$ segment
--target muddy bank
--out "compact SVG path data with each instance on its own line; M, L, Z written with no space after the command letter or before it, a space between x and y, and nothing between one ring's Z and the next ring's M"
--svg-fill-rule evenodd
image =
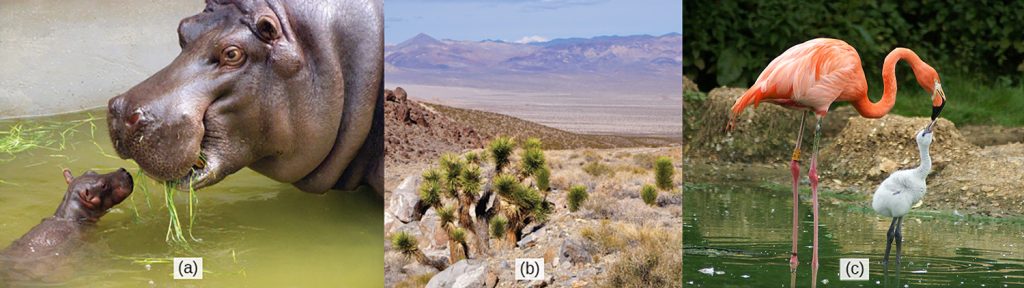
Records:
M927 208L995 216L1012 215L1024 215L1024 177L1024 145L1010 137L989 137L981 143L1009 143L981 147L962 134L954 123L940 118L935 127L935 139L930 150L933 160L933 171L928 179L929 189L923 204ZM823 187L838 190L849 190L867 194L873 193L879 183L893 171L915 167L920 163L914 134L930 122L928 118L891 115L878 119L864 119L848 106L841 106L827 116L823 129L820 167ZM707 94L706 100L699 103L687 103L687 107L699 109L687 113L687 121L696 121L696 125L687 124L686 156L704 160L738 163L787 163L794 145L800 113L769 104L745 111L738 121L738 128L730 133L723 130L728 116L728 109L744 90L735 88L718 88ZM806 126L804 142L804 170L809 156L812 130ZM989 134L1000 131L1017 131L1012 128L1004 130L989 130ZM972 135L978 135L978 131L971 131Z

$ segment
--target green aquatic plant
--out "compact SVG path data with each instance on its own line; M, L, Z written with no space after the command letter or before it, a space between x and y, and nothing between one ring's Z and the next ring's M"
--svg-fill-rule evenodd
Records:
M188 240L197 241L201 241L194 237L192 231L194 225L196 204L198 203L198 198L191 179L188 184L189 191L188 202L188 209L189 219L187 231L189 237L187 240L184 235L186 231L182 229L180 220L174 198L176 187L179 183L175 181L166 181L164 185L165 189L165 204L167 208L169 216L169 221L167 234L165 238L166 241L178 244L187 249L191 249Z
M34 124L27 125L21 122L15 123L9 127L7 131L0 131L0 154L6 154L10 156L0 161L9 161L14 159L14 155L18 153L33 149L43 149L53 151L62 151L68 148L68 139L78 132L78 128L86 124L95 126L94 122L101 119L94 116L90 113L87 118L67 121L50 121Z

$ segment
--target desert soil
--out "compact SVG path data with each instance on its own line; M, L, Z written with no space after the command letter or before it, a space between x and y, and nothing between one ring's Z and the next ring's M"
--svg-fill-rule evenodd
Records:
M532 239L520 246L492 239L488 241L490 255L475 258L485 259L490 283L502 287L521 285L513 280L512 261L516 258L546 258L546 275L552 275L541 284L556 287L597 287L609 284L608 271L618 269L647 255L663 255L668 260L681 258L681 240L678 233L682 228L681 211L682 197L680 188L661 192L655 205L646 205L639 197L640 188L645 184L654 184L653 161L657 156L670 156L675 164L675 186L682 184L682 147L660 137L610 136L583 135L541 125L505 115L421 102L412 99L404 89L386 92L386 146L387 156L385 208L387 223L385 228L387 240L396 231L406 231L418 236L421 248L428 257L443 259L448 256L446 236L436 228L436 213L429 209L411 221L403 222L395 219L394 191L404 179L417 176L436 162L441 153L474 151L483 152L483 144L498 135L510 135L516 138L539 137L543 141L548 164L552 171L550 192L546 198L556 206L550 219L533 232L524 235L524 239ZM389 241L385 245L385 286L416 283L416 279L425 280L440 271L417 263L393 250ZM569 212L566 202L566 190L576 184L587 186L590 196L578 212ZM678 274L671 269L681 269L681 262L666 261L657 267L672 275ZM577 248L571 260L562 255L565 245ZM626 249L631 246L657 247L645 249ZM640 254L654 249L654 254Z

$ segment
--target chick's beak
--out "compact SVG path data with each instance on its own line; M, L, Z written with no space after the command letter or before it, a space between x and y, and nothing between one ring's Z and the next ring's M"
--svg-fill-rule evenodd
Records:
M931 118L933 123L939 116L941 112L944 107L946 100L945 95L940 83L936 82L933 91L933 101L932 106L933 106ZM932 127L930 123L929 128Z

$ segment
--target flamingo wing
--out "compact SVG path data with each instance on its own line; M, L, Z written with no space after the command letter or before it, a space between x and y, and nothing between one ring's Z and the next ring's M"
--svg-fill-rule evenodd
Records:
M796 109L809 109L821 114L827 112L829 105L838 98L859 90L867 91L860 63L859 56L853 48L842 40L818 38L793 46L771 62L763 71L755 82L734 104L731 110L731 119L735 119L746 107L752 105L757 106L762 100Z

